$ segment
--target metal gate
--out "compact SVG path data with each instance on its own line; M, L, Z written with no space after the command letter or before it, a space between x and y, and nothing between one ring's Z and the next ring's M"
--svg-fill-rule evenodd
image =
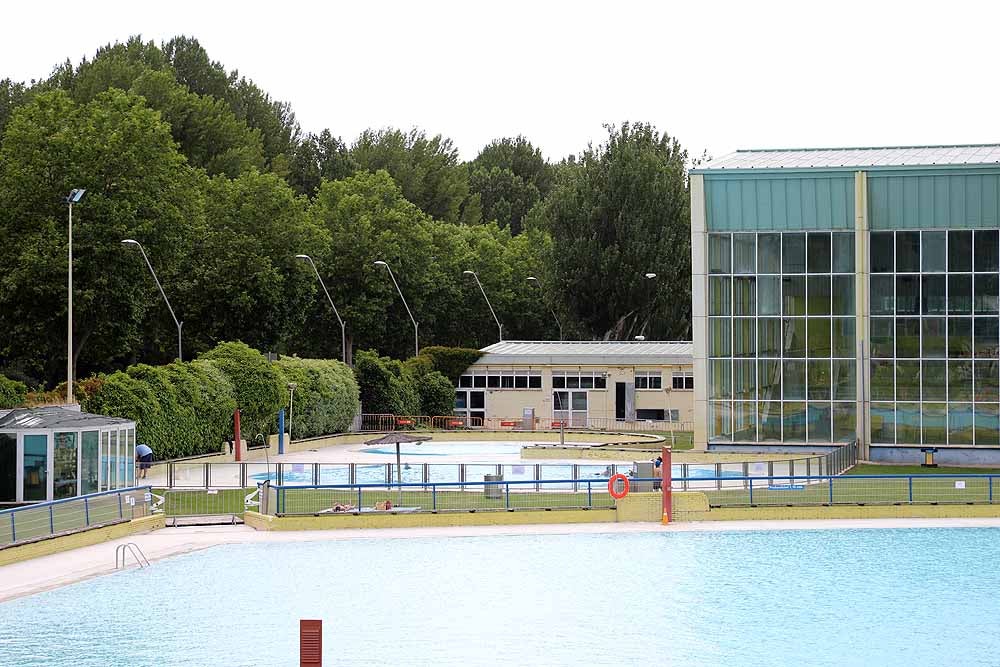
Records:
M235 524L243 522L243 513L248 503L253 503L253 499L257 494L256 490L250 492L241 488L236 489L169 489L164 491L162 509L168 526Z

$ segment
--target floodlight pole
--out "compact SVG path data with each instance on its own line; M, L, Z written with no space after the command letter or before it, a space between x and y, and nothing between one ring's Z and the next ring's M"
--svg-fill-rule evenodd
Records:
M134 245L139 249L164 300L177 328L178 342L178 360L183 362L182 351L182 328L183 322L178 320L151 264L141 244L137 241L133 239L124 239L121 244L128 245Z
M73 204L81 202L86 191L85 189L73 189L63 201L68 204L68 284L67 329L67 404L74 404L73 383L73 262L72 231L72 216Z
M475 280L481 291L498 327L499 341L502 342L502 326L496 314L476 273L470 270L464 270L463 274L472 276Z
M340 325L342 334L342 359L343 363L347 364L346 345L346 329L345 324L340 315L324 283L312 258L309 255L301 254L295 258L308 261L312 267L317 278L327 298Z
M557 325L559 332L559 340L562 341L563 339L563 332L561 323L555 312L555 311L552 307L547 305ZM528 276L527 281L537 285L540 291L542 290L542 286L540 281L534 276Z
M415 356L419 356L418 324L409 308L407 303L390 267L387 262L380 260L374 262L375 265L385 266L389 273L391 279L396 288L398 293L414 327L415 345Z

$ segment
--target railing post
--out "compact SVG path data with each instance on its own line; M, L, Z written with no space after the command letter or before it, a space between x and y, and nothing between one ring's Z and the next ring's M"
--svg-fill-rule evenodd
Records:
M993 477L989 476L987 479L988 483L988 502L991 503L993 502Z
M510 481L505 482L505 505L506 509L510 510Z
M204 486L207 490L210 486L210 470L209 463L205 462L203 465L204 470L203 471Z
M13 511L10 515L11 527L12 542L16 542L16 533L15 514Z
M588 481L587 484L587 501L588 507L593 507L592 492L592 482Z
M361 510L363 501L362 489L359 485L357 488L358 496L357 507L359 511Z
M834 502L834 477L830 475L829 480L829 503L831 506Z
M913 504L913 478L911 475L908 479L908 499L909 503Z
M118 502L119 508L120 518L123 518L123 506L122 497L120 493L118 495Z
M85 520L85 526L89 526L89 502L88 498L84 497Z
M749 489L749 504L753 506L753 478L748 477Z
M432 494L432 510L436 511L437 507L436 506L436 497L437 485L435 484L431 486Z
M54 522L53 505L49 505L49 510L50 530L50 534L54 534Z

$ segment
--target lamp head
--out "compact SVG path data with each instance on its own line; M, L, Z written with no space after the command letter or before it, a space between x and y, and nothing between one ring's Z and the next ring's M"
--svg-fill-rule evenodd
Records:
M465 275L473 275L474 277L475 273L473 271L469 270L466 270L462 272Z
M634 337L635 340L640 342L645 340L645 336L641 335L638 335Z
M388 265L385 261L379 260L378 260L374 262L374 265L379 266L385 266L387 267Z
M140 246L139 242L133 239L125 239L120 242L125 245L131 245Z
M297 259L303 260L307 260L307 261L311 259L309 255L303 254L299 254L294 257Z
M297 388L297 383L291 382L289 382L288 385L287 385L290 390L293 391Z
M656 273L648 272L650 273L646 273L645 276L648 279L653 279L657 277L657 275Z
M65 199L65 202L69 204L80 203L85 195L86 191L85 189L73 189Z
M527 281L532 282L538 282L536 277L532 276L528 276L530 277L527 277Z

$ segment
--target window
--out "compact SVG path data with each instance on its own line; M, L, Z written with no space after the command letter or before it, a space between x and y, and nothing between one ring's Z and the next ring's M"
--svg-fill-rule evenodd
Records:
M574 389L592 389L605 390L607 385L606 373L598 371L553 371L552 375L553 389L560 389L567 388Z
M661 409L636 409L636 420L642 420L665 421L665 410Z
M680 421L679 418L679 410L671 409L669 412L669 421L676 422Z
M662 389L662 377L660 371L635 371L635 388L638 390L657 390Z
M693 390L694 386L694 381L693 372L674 372L672 375L672 388L675 390Z
M458 388L483 388L493 390L526 389L542 389L541 371L517 370L488 371L484 370L460 375Z

